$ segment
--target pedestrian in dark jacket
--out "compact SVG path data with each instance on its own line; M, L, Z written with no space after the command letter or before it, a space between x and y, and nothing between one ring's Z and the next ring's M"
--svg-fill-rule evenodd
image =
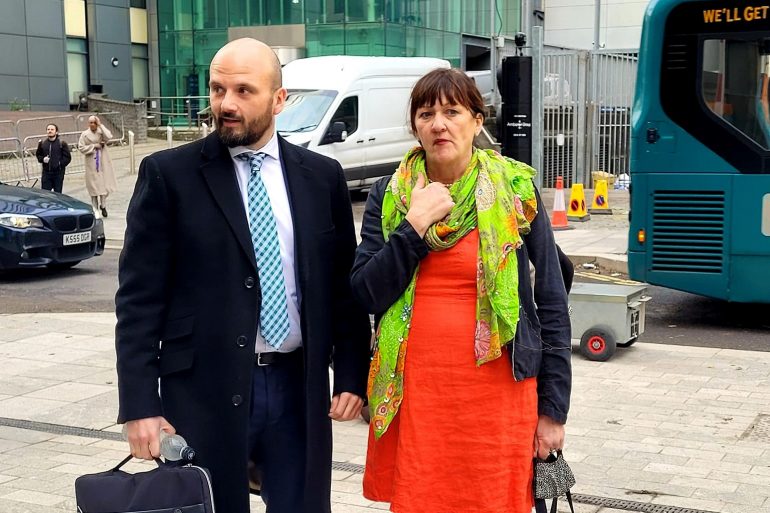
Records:
M47 135L47 139L39 141L36 153L36 158L42 165L41 189L62 193L62 189L66 166L71 162L71 154L67 143L60 139L58 133L58 126L54 124L50 124L46 126Z

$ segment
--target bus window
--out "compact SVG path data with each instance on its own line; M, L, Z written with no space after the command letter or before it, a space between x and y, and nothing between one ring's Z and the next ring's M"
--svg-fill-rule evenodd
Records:
M768 74L770 70L770 59L764 49L766 45L764 40L720 39L704 40L703 52L702 83L702 94L704 102L712 112L763 148L770 149L770 107L768 103Z

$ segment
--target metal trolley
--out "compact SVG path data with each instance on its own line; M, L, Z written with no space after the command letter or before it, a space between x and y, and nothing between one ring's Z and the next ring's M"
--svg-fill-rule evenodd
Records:
M569 297L571 325L573 338L580 337L580 351L587 359L595 361L607 361L614 353L617 346L626 347L634 343L645 330L645 303L651 299L646 293L646 285L625 285L598 283L576 283L572 286Z

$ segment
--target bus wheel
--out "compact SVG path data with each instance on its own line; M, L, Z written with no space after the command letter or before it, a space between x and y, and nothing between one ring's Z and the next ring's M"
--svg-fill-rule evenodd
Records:
M581 353L588 359L594 361L607 361L614 353L616 349L616 342L611 334L605 330L597 329L590 329L583 334L580 345Z

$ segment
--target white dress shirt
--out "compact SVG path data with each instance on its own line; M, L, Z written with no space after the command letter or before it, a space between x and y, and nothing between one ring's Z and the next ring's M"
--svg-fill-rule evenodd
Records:
M290 332L277 351L290 352L302 346L300 326L299 307L294 265L294 234L290 206L281 163L277 136L275 131L271 138L263 147L255 151L267 154L261 167L260 174L268 195L278 231L281 261L287 301ZM233 158L238 154L246 152L255 153L253 149L243 146L228 148L234 165L244 207L244 214L248 219L248 183L251 172L250 162ZM256 343L256 352L268 352L277 350L268 345L258 329Z

